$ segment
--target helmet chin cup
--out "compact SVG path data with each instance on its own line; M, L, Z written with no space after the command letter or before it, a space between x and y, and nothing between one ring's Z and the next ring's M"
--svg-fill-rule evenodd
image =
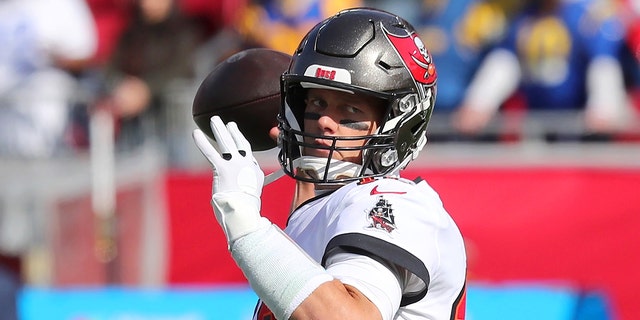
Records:
M302 156L295 161L296 172L296 176L306 177L317 183L334 183L338 181L349 181L361 176L362 166L351 162L312 156Z

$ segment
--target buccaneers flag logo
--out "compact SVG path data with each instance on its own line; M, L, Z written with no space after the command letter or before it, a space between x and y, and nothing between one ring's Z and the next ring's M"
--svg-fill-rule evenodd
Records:
M389 31L383 28L387 37L403 60L405 64L416 80L425 85L430 86L434 84L437 77L435 66L433 63L432 58L421 39L414 32L404 35L396 35L389 33Z

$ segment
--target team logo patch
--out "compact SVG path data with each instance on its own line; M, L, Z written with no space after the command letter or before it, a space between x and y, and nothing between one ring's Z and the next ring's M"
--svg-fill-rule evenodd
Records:
M383 230L389 233L396 229L395 219L391 205L383 196L379 196L376 204L374 208L372 208L368 214L368 218L370 219L370 223L369 228L373 228Z
M430 54L421 39L414 33L403 35L397 35L391 34L388 30L384 29L385 32L388 38L412 74L415 79L425 85L430 86L434 84L437 76L436 70Z

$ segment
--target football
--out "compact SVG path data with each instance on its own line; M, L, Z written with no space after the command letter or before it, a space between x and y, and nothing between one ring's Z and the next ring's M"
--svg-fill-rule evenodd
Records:
M210 118L216 114L226 123L232 121L236 122L240 130L251 144L253 151L264 151L275 147L276 143L269 135L269 131L272 127L277 126L277 117L280 107L280 77L287 69L291 60L291 56L285 53L265 48L252 48L236 53L217 65L207 76L199 86L194 99L192 109L193 118L196 124L209 138L214 139L210 126Z

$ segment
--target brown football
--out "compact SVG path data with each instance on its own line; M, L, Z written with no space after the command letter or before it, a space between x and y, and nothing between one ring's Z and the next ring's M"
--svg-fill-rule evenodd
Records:
M238 52L217 65L203 81L200 85L194 99L192 109L193 118L197 126L210 138L214 139L210 126L210 118L216 114L226 123L232 121L236 122L240 130L250 142L254 151L261 151L270 149L276 146L276 142L269 137L269 130L277 124L277 117L280 107L280 77L287 69L291 60L291 56L285 53L265 48L253 48Z

